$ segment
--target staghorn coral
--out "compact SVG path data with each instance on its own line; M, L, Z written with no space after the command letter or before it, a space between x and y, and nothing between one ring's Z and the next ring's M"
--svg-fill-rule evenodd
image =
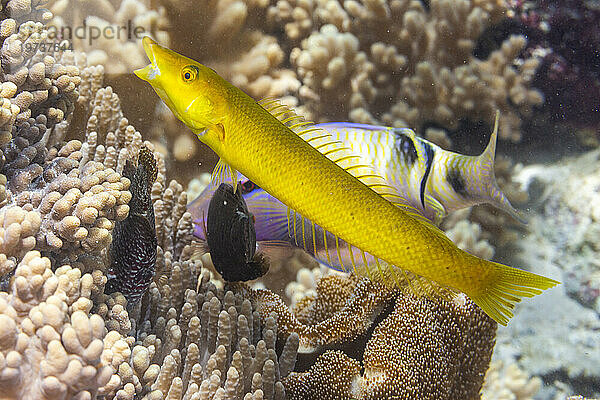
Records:
M82 276L80 271L65 265L52 272L49 259L40 256L39 252L34 251L26 254L17 268L8 293L0 292L0 349L0 387L4 396L8 398L30 398L47 399L88 398L95 396L102 387L107 384L113 375L113 367L124 357L128 357L128 348L121 347L106 334L103 320L97 315L89 314L92 304L90 298L92 279L89 274Z
M65 122L55 129L38 130L43 136L31 158L35 164L22 164L30 169L10 176L9 204L0 210L6 228L3 264L12 268L31 247L47 251L56 262L56 273L51 272L49 259L41 258L44 269L29 277L33 285L43 286L48 295L58 276L65 288L48 299L42 296L38 300L48 313L59 307L61 315L35 314L34 324L44 323L44 318L57 317L50 322L56 334L47 327L39 327L48 337L40 352L46 351L58 365L42 365L41 384L23 388L14 385L23 377L36 374L16 354L28 343L13 341L11 327L1 336L8 338L2 360L8 362L2 382L4 396L28 397L26 390L41 390L46 392L30 395L37 398L55 398L79 396L114 398L132 398L134 394L174 396L185 388L188 393L210 390L223 376L222 388L213 392L233 396L247 394L254 398L284 398L280 377L293 369L298 339L293 334L279 355L275 351L277 324L270 318L263 329L257 316L253 323L251 305L237 296L238 310L232 312L231 295L210 283L200 261L190 261L191 217L185 212L186 194L175 180L167 186L164 159L158 158L158 177L151 194L160 228L159 235L158 276L151 292L146 299L144 310L154 309L153 320L142 318L140 304L130 318L126 300L121 294L105 295L107 261L104 256L115 223L127 217L131 195L128 190L130 181L122 175L126 161L136 157L142 144L141 135L123 117L118 96L109 88L102 87L103 68L85 66L86 59L70 57L72 67L77 62L82 69L82 80L75 81L75 91L81 84L81 94L76 103L78 116L87 120L87 124ZM172 368L179 350L171 303L181 311L181 330L185 341L189 320L197 325L190 334L199 335L205 330L210 351L203 346L194 363L194 344L182 342L180 354L187 355L187 364L178 359L183 371ZM7 287L12 297L13 285L25 289L22 282L30 264L38 265L39 254L30 261L27 254ZM202 302L194 319L190 313L190 306L198 302L197 296L183 297L186 288L215 299L204 306L206 321L202 318ZM155 357L145 359L142 340L152 348L166 344ZM223 301L215 319L206 306L215 306L215 301ZM49 103L44 103L37 120L41 124ZM181 373L183 379L175 379L171 389L170 373ZM241 347L237 353L223 354L223 349L231 349ZM204 279L204 285L197 286L198 274ZM12 315L12 310L3 306L2 311ZM225 316L229 312L236 314L229 321ZM74 268L63 264L72 259ZM66 142L61 141L68 136L77 138ZM202 367L207 375L203 385ZM138 339L136 352L130 351ZM92 365L99 370L93 376ZM88 318L91 309L97 313ZM22 363L23 371L15 370ZM30 133L32 140L40 138ZM151 359L159 363L150 365Z

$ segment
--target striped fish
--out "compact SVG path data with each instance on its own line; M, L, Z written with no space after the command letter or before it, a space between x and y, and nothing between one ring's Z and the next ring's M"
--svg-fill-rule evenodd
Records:
M431 142L416 136L413 130L406 128L394 128L370 125L349 123L328 123L317 125L331 134L334 139L342 142L361 158L362 162L372 166L377 174L384 177L390 186L396 188L399 193L404 195L408 203L433 222L437 222L449 213L464 208L483 203L488 203L506 212L519 221L525 222L496 184L494 165L497 136L497 125L492 133L488 145L480 156L468 156L445 150Z

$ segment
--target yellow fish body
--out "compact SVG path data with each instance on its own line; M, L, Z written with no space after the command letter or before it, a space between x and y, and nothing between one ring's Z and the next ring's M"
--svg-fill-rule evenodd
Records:
M420 276L421 282L433 281L443 287L464 292L498 323L505 324L512 315L511 310L521 297L530 297L559 283L553 280L524 271L478 258L459 249L436 227L414 217L412 213L388 200L350 173L352 167L342 168L339 164L349 159L344 151L337 164L302 138L274 115L243 92L226 81L211 69L159 45L146 36L142 42L151 64L135 72L138 77L148 81L177 117L221 157L221 161L232 167L231 173L237 177L236 169L303 217L319 225L361 252L367 252L381 260L356 271L368 274L376 270L384 280L402 279L402 270ZM354 261L356 252L350 250L350 257Z

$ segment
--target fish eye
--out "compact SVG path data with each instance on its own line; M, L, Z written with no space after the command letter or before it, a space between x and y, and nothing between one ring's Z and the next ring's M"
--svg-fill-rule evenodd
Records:
M410 150L411 145L408 140L402 140L402 151L407 154Z
M196 78L198 74L198 69L195 65L191 65L184 67L182 70L182 78L184 82L190 82L196 79Z

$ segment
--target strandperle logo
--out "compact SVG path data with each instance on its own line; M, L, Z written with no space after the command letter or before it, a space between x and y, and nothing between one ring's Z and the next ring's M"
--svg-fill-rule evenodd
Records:
M95 40L101 39L116 40L140 40L144 35L145 31L144 27L135 25L130 19L126 24L120 25L114 25L110 24L100 27L93 25L88 25L84 19L81 25L75 26L62 26L58 27L50 24L47 29L48 34L47 39L54 42L62 42L66 40L72 43L73 39L86 40L90 47Z

